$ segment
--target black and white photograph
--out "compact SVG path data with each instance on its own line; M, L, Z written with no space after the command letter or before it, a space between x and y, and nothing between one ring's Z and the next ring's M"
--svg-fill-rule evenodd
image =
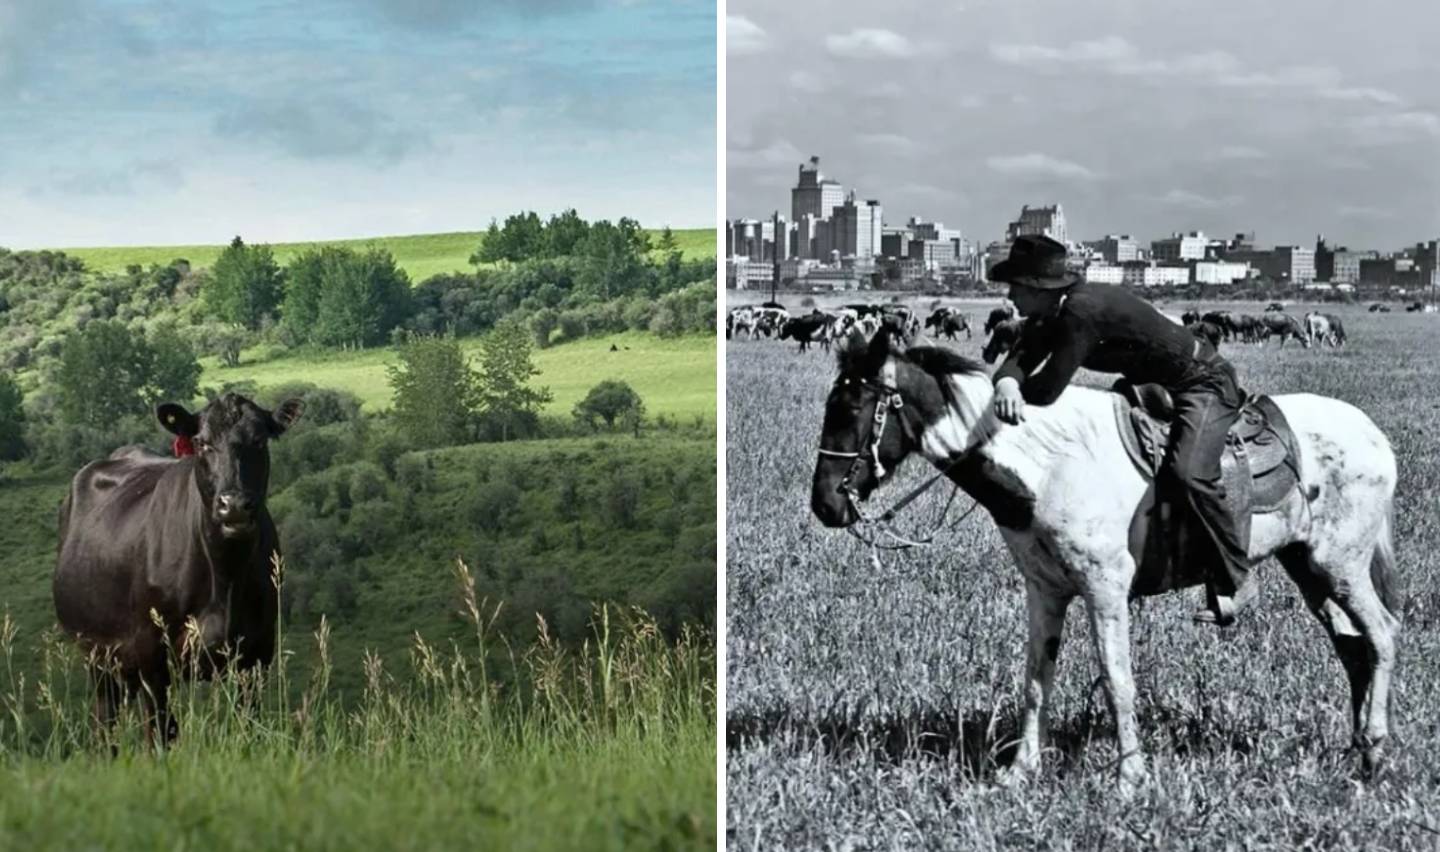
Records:
M1440 734L1434 723L1440 674L1440 140L1440 7L1425 2L999 2L867 4L733 0L725 8L724 832L732 849L1432 848L1440 839Z

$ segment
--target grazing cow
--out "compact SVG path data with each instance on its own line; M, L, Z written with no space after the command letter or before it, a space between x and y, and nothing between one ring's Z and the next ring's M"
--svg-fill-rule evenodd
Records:
M921 327L920 321L909 307L902 305L890 304L882 307L880 313L882 323L889 326L907 339L913 338L919 331Z
M866 340L872 339L882 326L882 321L878 315L873 313L860 317L855 326L862 334Z
M1212 311L1204 314L1200 317L1201 321L1212 323L1221 329L1225 340L1230 340L1233 336L1237 336L1239 332L1237 321L1230 311Z
M1263 310L1266 312L1282 312L1286 309L1283 304L1278 302L1272 302Z
M1420 301L1415 301L1406 307L1406 312L1422 312L1426 309L1424 303Z
M1014 318L1002 321L995 326L989 339L982 350L982 357L986 363L994 363L998 358L1014 348L1023 330L1025 320L1021 318Z
M991 334L998 325L1003 322L1015 318L1016 314L1014 306L1007 303L990 311L983 329L986 334Z
M752 308L756 318L756 331L767 337L778 336L784 326L791 318L789 312L784 308L771 303Z
M1268 336L1278 335L1282 349L1286 339L1292 338L1300 342L1303 348L1308 348L1310 341L1301 322L1294 317L1284 313L1269 313L1262 316L1262 323L1268 332Z
M823 349L828 352L830 347L831 317L816 310L814 313L789 320L783 326L779 334L779 340L794 339L799 345L797 352L806 352L812 343L820 343Z
M1343 326L1337 316L1313 311L1306 314L1304 321L1304 328L1311 344L1316 345L1323 343L1332 347L1342 345L1344 341L1344 335Z
M1390 306L1382 303L1374 303L1369 306L1368 311L1373 313L1378 312L1384 313L1387 312L1391 312Z
M82 468L75 476L60 511L58 559L53 580L53 597L60 626L92 654L91 673L96 690L96 714L102 725L112 723L122 699L145 695L148 737L159 730L167 741L179 733L167 707L171 653L178 654L176 670L209 679L229 665L243 669L270 663L274 652L278 597L270 560L279 555L279 538L265 505L270 463L268 443L289 429L303 413L303 401L289 398L273 413L232 392L214 401L197 415L168 402L156 410L162 425L175 435L176 460L128 446Z
M1215 324L1203 320L1191 323L1187 327L1197 338L1209 341L1214 348L1219 349L1220 344L1224 338L1223 330Z
M945 336L952 340L956 339L958 332L964 331L968 341L972 336L968 315L948 307L941 307L935 311L926 320L923 326L927 329L933 328L936 336Z
M1189 326L1202 320L1202 314L1197 310L1192 309L1185 311L1182 315L1182 321L1184 325Z
M1330 344L1333 346L1343 346L1346 341L1346 336L1341 318L1333 314L1324 314L1330 325Z
M753 308L746 306L732 309L728 315L726 325L726 338L730 339L742 331L748 332L749 339L754 339L756 331L756 319Z

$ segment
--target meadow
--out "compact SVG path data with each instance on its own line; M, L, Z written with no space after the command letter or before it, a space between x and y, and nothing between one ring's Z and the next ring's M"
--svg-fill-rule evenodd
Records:
M375 247L387 249L415 284L433 275L456 272L469 272L472 268L469 259L484 238L483 230L445 233L270 244L277 263L283 266L307 250L328 246L345 247L360 250ZM83 260L89 269L102 272L118 273L135 264L147 267L153 264L164 265L177 258L185 258L196 268L212 266L224 248L224 244L207 245L92 247L63 248L64 253ZM673 232L685 258L713 257L715 253L715 231L711 229L678 229ZM648 230L653 242L659 239L659 230Z
M87 686L76 655L51 634L39 638L43 676L27 682L10 664L34 637L18 637L8 617L0 630L0 654L7 662L0 683L0 775L10 793L0 804L0 846L13 849L314 849L714 849L716 841L714 638L692 630L673 643L642 615L612 608L596 609L590 643L568 651L542 632L534 646L515 648L496 642L491 604L475 595L467 570L460 564L454 573L455 604L470 626L469 640L439 647L414 638L410 664L396 671L371 654L363 660L363 697L342 705L331 688L330 633L325 621L310 635L291 635L267 674L175 688L171 697L181 737L167 746L147 741L134 704L111 730L99 730L88 717ZM290 685L285 661L296 646L317 655L322 664Z
M1115 741L1085 620L1072 608L1060 657L1044 771L1024 787L1000 786L995 773L1010 760L1021 701L1025 609L1022 582L989 516L978 510L926 549L883 554L876 566L863 544L820 525L809 512L809 492L825 396L836 372L833 358L817 352L798 355L792 342L727 340L727 843L734 848L998 849L1003 848L1434 848L1440 837L1440 738L1431 704L1440 687L1440 393L1440 316L1367 313L1362 306L1329 306L1345 318L1350 344L1340 349L1222 344L1248 390L1271 393L1307 391L1340 398L1366 411L1390 438L1399 462L1396 543L1403 628L1392 700L1393 744L1386 772L1370 785L1356 778L1344 675L1330 645L1279 566L1267 561L1257 569L1262 598L1240 625L1226 631L1189 622L1201 602L1199 589L1135 602L1131 611L1139 726L1154 782L1127 802L1114 795ZM907 510L901 529L927 530L948 495L930 492ZM913 459L875 499L887 506L930 472ZM983 336L946 344L977 358ZM963 302L974 322L996 302ZM730 294L731 305L761 301L769 294ZM951 516L957 518L971 503L962 493ZM934 299L907 299L926 312ZM821 306L855 298L816 297ZM1230 306L1257 314L1264 304ZM781 299L799 310L799 296Z
M549 387L555 397L546 412L568 418L572 407L598 382L611 378L628 382L645 401L648 413L686 419L701 417L714 423L716 404L716 339L708 334L665 339L641 331L584 338L533 352L533 363L542 372L532 382ZM202 359L202 386L218 387L227 383L250 382L260 389L298 381L349 391L371 411L388 408L392 394L385 367L399 360L391 348L354 351L325 351L269 358L264 346L245 352L238 367L223 367L214 357ZM472 358L481 345L479 337L462 340L462 349Z

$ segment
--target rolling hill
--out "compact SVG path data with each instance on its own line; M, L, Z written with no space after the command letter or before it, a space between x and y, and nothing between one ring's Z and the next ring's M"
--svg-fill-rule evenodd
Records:
M445 233L270 244L277 261L283 265L307 249L323 246L342 246L357 248L376 246L388 249L415 284L435 274L471 270L469 259L483 238L481 230ZM112 247L87 247L58 249L66 254L80 259L91 269L104 272L120 272L130 265L166 264L177 258L184 258L196 267L207 267L213 264L225 246L221 244L203 245ZM675 229L676 240L687 258L715 257L715 230L703 229ZM659 230L649 230L652 239L658 239Z

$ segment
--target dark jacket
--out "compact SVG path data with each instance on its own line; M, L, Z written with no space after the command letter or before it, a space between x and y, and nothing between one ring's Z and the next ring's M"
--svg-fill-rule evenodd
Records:
M1174 392L1211 376L1223 361L1204 345L1204 358L1197 358L1197 341L1190 331L1164 317L1156 308L1132 293L1111 285L1084 282L1070 290L1054 316L1027 320L1018 344L994 375L995 383L1008 376L1017 379L1026 403L1045 405L1057 399L1080 367L1104 373L1119 373L1134 384L1157 383ZM1043 368L1031 375L1043 363Z

